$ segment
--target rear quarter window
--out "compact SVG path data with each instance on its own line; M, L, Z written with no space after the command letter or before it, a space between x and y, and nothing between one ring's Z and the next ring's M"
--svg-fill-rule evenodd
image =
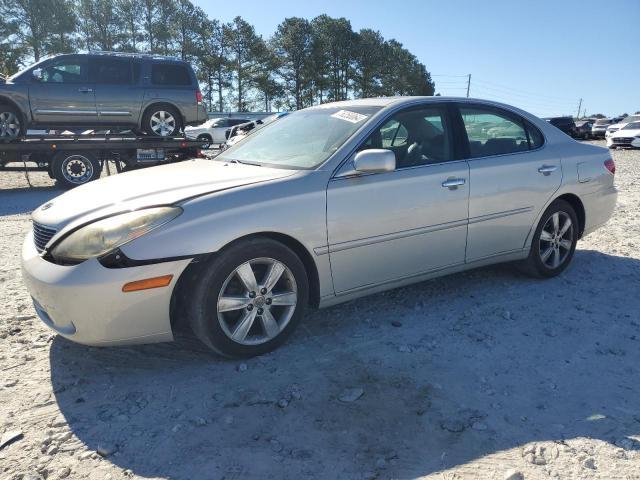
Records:
M164 64L152 64L151 81L152 85L181 86L188 86L192 84L190 73L188 68L184 65Z

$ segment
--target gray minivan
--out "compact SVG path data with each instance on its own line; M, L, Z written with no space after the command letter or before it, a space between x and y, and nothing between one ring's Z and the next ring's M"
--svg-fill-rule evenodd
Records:
M129 128L157 136L176 136L185 126L202 123L207 117L197 79L192 68L188 63L178 59L153 55L101 52L85 54L64 54L45 59L29 67L0 83L0 138L13 138L21 136L29 128L52 129L80 127L85 128Z

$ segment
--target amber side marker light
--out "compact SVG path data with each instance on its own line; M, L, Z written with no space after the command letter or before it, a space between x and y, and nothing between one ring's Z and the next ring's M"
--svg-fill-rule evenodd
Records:
M149 289L164 287L170 284L170 283L174 275L164 275L166 276L155 277L137 281L126 283L122 288L122 292L130 292Z

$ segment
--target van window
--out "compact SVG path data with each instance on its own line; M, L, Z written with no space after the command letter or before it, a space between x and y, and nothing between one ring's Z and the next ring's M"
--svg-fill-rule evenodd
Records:
M106 57L94 58L90 59L90 78L92 82L103 84L125 85L131 83L131 60L124 58Z
M153 64L152 67L151 78L152 84L157 85L187 86L192 84L190 75L188 70L184 65L166 64Z
M88 77L87 72L87 64L85 59L79 58L75 58L73 59L65 59L54 63L42 68L42 76L40 81L43 83L55 83L74 84L86 82Z

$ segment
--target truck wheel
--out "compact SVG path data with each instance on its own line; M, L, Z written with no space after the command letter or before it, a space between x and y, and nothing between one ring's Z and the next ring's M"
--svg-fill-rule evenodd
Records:
M17 109L9 105L4 104L0 106L0 141L9 140L13 140L22 136L24 132L24 126L21 120L21 114Z
M169 105L161 105L149 107L143 116L142 123L142 128L148 135L155 136L166 137L178 135L182 128L182 121L181 116L177 109Z
M80 151L76 152L58 152L53 159L52 170L54 177L63 188L72 188L87 183L100 177L101 173L101 166L99 161L94 153L87 151Z

